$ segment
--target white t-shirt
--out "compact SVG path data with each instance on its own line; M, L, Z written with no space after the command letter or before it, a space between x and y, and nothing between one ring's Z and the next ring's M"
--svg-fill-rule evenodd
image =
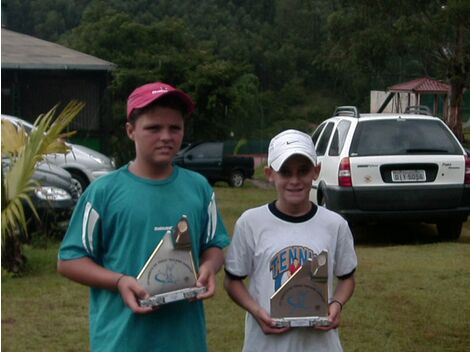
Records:
M229 274L239 277L250 277L248 290L252 297L268 312L270 311L270 297L282 285L295 258L300 259L301 265L308 258L325 250L328 252L328 272L329 301L333 295L333 276L339 277L351 274L358 265L351 232L347 223L341 216L322 207L313 206L311 212L301 217L291 217L279 212L273 203L248 210L241 215L236 224L233 238L226 257L225 269ZM293 328L284 334L274 335L265 335L254 318L247 312L245 324L245 338L243 352L256 351L322 351L329 352L342 350L337 330L319 331L309 328Z

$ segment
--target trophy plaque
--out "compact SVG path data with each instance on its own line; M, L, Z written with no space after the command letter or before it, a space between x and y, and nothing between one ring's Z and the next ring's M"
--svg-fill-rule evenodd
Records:
M308 260L272 295L270 303L271 307L271 315L275 322L275 326L280 327L300 327L327 326L331 323L328 320L328 253L324 251Z
M196 287L197 277L196 270L193 259L189 224L185 215L183 215L178 224L170 230L168 230L151 255L137 277L138 282L147 290L151 297L140 301L140 305L146 307L156 306L172 302L193 298L199 294L208 290L204 287Z

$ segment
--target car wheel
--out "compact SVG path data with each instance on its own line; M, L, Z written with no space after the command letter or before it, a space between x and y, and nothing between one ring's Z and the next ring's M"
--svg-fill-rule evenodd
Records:
M72 183L75 190L78 194L79 195L81 195L85 189L86 189L89 184L88 180L84 175L79 172L72 170L68 170L70 173L72 177Z
M448 221L444 221L439 223L437 223L437 228L439 237L444 240L456 240L460 237L462 226L462 222L457 220L452 220Z
M230 176L229 183L230 186L238 188L243 186L244 182L244 176L242 172L238 171L233 171Z

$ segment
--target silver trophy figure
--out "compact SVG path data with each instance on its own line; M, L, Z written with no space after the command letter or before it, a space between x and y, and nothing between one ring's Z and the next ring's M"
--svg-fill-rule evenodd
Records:
M328 316L328 253L324 251L308 260L271 296L271 315L275 321L277 327L296 327L325 326L329 325Z
M197 276L192 254L191 237L187 217L183 215L178 224L166 233L153 252L137 277L138 282L147 290L151 297L140 301L140 306L154 306L191 298L196 297L198 294L206 291L206 287L196 287Z

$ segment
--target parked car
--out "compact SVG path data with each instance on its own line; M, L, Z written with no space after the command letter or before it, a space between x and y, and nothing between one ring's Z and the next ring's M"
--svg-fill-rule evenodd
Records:
M254 159L251 157L246 157L224 154L224 142L201 142L188 145L177 153L174 162L180 166L200 173L208 179L212 183L219 181L223 181L228 182L231 187L242 187L246 178L251 178L254 173Z
M318 126L312 135L321 169L318 179L313 182L310 198L315 202L339 213L351 223L365 222L402 221L425 222L437 225L438 234L444 239L457 239L460 235L462 225L470 213L470 159L462 146L448 127L437 117L422 115L423 111L419 109L403 114L359 114L357 108L352 106L344 106L336 109L333 115Z
M72 180L81 193L85 190L88 185L97 178L114 170L115 166L114 160L101 153L81 145L68 143L68 145L71 149L69 153L65 154L51 154L46 157L48 162L61 167L68 171L72 176ZM28 134L34 127L32 124L17 117L2 114L1 116L2 120L6 119L24 128Z
M80 191L72 181L72 175L62 168L46 162L41 162L36 167L32 178L37 181L38 185L30 195L33 204L39 216L39 221L33 217L29 207L25 202L25 212L29 221L30 232L39 230L48 231L51 226L55 226L68 221L77 201L81 194ZM10 159L6 158L2 158L2 168L3 172L7 171L10 165Z

